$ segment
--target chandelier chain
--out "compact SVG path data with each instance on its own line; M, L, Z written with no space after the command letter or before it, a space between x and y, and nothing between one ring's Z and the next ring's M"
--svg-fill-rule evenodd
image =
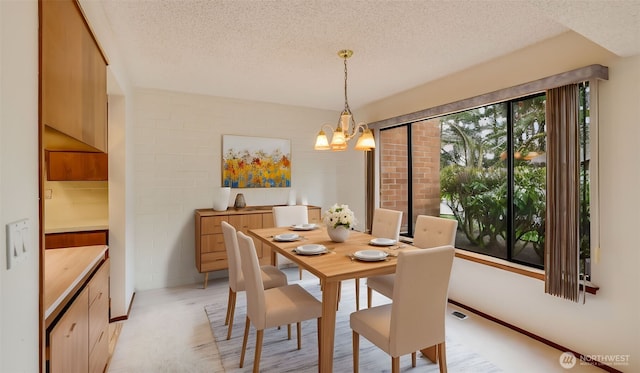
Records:
M351 113L348 103L347 94L347 80L348 76L347 67L347 56L344 56L344 85L345 105L345 111L348 111L346 112Z

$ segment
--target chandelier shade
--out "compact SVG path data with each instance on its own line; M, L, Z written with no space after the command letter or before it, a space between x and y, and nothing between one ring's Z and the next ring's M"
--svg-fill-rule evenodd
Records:
M375 140L372 132L364 122L356 124L348 104L347 91L347 61L354 53L350 50L340 50L337 55L344 59L344 90L345 106L343 111L342 111L335 129L327 124L323 125L316 138L314 149L319 150L343 151L347 149L349 141L357 136L359 132L362 132L355 146L356 150L368 151L375 148ZM331 135L331 141L329 142L325 128Z

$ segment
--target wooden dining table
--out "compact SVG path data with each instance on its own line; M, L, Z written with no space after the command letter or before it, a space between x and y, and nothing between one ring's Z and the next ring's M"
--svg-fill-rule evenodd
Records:
M276 265L276 254L280 254L289 259L300 267L318 277L322 285L322 318L320 334L320 341L319 372L333 372L333 362L336 316L338 302L339 288L341 281L359 278L395 273L398 252L404 250L413 250L417 248L408 244L403 244L386 247L371 246L370 242L374 237L369 234L357 231L351 231L348 239L342 243L337 243L330 240L325 227L320 227L314 230L293 232L290 227L279 227L275 228L252 229L247 232L261 242L269 246L271 250L271 264ZM353 254L357 251L375 249L386 251L389 255L386 260L376 261L361 261L354 258ZM320 255L297 255L294 250L299 245L316 244L323 245L328 249L327 253ZM287 233L297 233L301 238L295 241L287 242L275 241L274 236ZM421 351L431 360L435 362L435 347L430 347Z

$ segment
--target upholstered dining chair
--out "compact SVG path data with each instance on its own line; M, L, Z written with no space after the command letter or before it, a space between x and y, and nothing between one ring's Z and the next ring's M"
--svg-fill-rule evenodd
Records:
M279 227L289 226L299 224L308 224L308 213L307 206L301 205L289 205L287 206L274 206L272 209L272 213L274 221L274 226ZM277 266L284 264L294 263L277 253ZM302 269L299 267L299 278L302 279Z
M410 353L412 357L412 366L416 367L416 351L435 346L440 373L447 372L445 342L445 319L450 276L454 255L454 248L448 245L428 250L413 250L400 252L398 256L395 284L391 303L354 312L350 316L350 325L352 329L354 373L359 371L359 337L363 336L392 357L392 373L400 372L399 357Z
M228 302L225 323L228 327L227 340L231 339L237 293L241 291L245 291L245 281L242 270L237 238L235 227L223 220L221 224L228 262L229 290ZM267 288L286 286L288 282L286 274L275 267L270 265L265 265L260 267L260 274L263 281L263 285Z
M458 222L457 220L424 215L418 215L414 231L414 238L413 245L423 249L437 247L447 245L455 246L455 240ZM376 276L367 278L367 303L370 308L372 304L372 291L374 290L387 297L392 298L395 274Z
M403 212L394 210L380 208L376 208L374 212L371 231L371 235L377 238L387 238L392 239L398 242L402 221L402 216ZM360 290L360 279L356 277L355 285L356 310L359 310Z
M322 307L321 302L297 284L290 285L268 289L264 288L258 260L253 240L241 232L237 232L242 268L245 278L247 301L247 315L239 368L243 367L250 325L253 324L256 330L256 346L252 372L257 373L259 369L264 329L285 324L297 323L297 348L301 349L301 321L317 318L318 342L318 357L320 357L320 339Z

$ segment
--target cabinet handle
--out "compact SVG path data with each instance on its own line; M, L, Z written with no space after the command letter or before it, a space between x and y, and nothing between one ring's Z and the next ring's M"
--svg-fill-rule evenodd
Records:
M71 335L73 332L75 328L76 324L75 321L71 326L67 335L66 334L66 338L72 337L71 336Z

